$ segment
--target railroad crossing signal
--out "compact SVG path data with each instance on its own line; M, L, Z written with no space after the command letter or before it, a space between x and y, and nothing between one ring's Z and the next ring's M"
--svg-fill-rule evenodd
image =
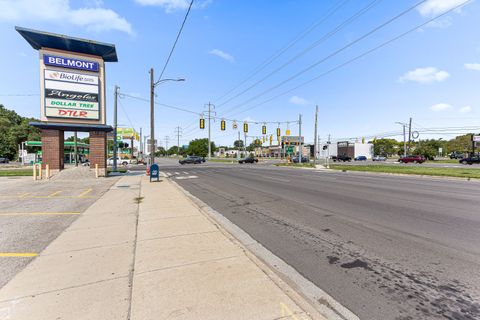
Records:
M248 123L245 122L243 125L243 129L244 133L248 133Z
M201 118L200 119L200 125L199 123L200 129L205 129L205 119Z
M265 135L266 135L267 130L266 125L263 125L262 128L262 134Z
M226 125L225 119L224 121L222 118L221 123L221 130L224 131L225 131Z

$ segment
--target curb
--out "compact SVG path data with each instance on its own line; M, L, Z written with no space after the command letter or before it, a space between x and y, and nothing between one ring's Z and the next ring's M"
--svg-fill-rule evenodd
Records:
M314 319L343 320L360 320L355 314L335 300L331 296L304 277L292 267L275 255L240 228L234 224L220 213L212 208L183 188L174 181L168 180L178 189L213 223L233 242L242 247L248 258L253 262L289 297Z

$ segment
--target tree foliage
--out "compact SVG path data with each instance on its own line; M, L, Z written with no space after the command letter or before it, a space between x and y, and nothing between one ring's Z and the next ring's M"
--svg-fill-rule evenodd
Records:
M202 139L197 139L190 141L189 145L186 151L186 154L191 155L206 157L208 154L208 141L207 137ZM216 148L214 143L212 140L211 145L211 150L212 152L216 150Z
M18 154L18 146L23 142L29 140L40 140L41 138L40 129L33 127L28 124L31 121L38 121L37 119L31 118L26 118L19 115L14 111L6 109L1 103L0 105L0 156L5 156L11 160L13 160Z
M244 141L242 140L235 140L234 143L234 147L238 149L239 148L243 148L244 146Z

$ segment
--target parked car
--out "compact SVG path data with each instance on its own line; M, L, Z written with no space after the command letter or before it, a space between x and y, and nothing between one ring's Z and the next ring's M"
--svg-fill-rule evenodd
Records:
M404 157L401 157L398 161L401 163L421 163L425 162L425 158L423 156L419 155L408 155Z
M480 156L476 155L477 156L470 156L459 160L459 163L462 164L467 165L465 164L471 165L475 163L478 164L480 164Z
M385 161L388 159L384 156L376 155L378 156L374 156L372 159L372 161Z
M129 159L122 159L118 157L117 158L117 165L123 165L125 166L131 163L131 160ZM113 157L107 159L107 165L113 165L114 159Z
M258 163L258 159L253 157L249 157L251 156L244 158L239 160L238 162L239 164L248 163Z
M349 162L353 159L349 156L345 155L340 155L339 157L338 155L334 161L338 161Z
M464 153L455 151L453 152L449 155L450 159L461 159L465 158L465 157Z
M9 159L6 157L0 156L0 163L9 163Z
M358 156L354 158L354 161L366 161L367 159L367 157L365 156Z
M301 158L301 162L304 163L308 163L309 161L309 159L307 157L303 156ZM295 157L293 157L292 160L293 163L299 163L299 157L297 156Z
M179 162L181 165L188 164L198 164L202 163L202 161L201 157L193 156L188 156L184 159L180 159Z

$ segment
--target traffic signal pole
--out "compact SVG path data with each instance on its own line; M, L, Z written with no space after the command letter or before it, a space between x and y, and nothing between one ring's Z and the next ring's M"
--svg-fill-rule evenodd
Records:
M302 116L303 115L299 114L299 144L299 163L301 164L302 151L302 147L301 132L302 120Z
M155 144L154 123L154 85L155 87L154 80L154 70L152 67L150 70L150 138L151 142L150 147L150 165L154 164L155 160Z

